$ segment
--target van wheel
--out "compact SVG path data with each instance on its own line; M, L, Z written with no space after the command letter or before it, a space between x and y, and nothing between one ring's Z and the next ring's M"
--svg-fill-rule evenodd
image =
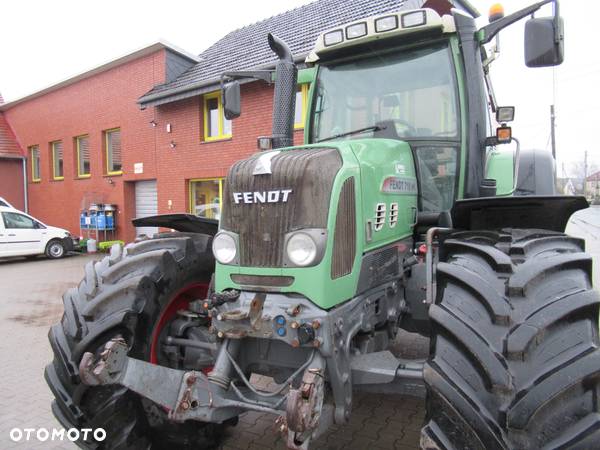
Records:
M45 252L46 256L51 259L57 259L62 258L65 254L66 250L64 244L59 240L52 240L47 244Z

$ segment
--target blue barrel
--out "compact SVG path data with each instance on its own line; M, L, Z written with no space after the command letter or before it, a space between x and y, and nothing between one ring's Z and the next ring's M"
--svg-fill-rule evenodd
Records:
M105 212L99 211L96 216L96 225L97 229L102 230L106 229L106 217L104 213Z
M106 229L111 230L115 228L115 223L113 211L107 211L105 212L106 224Z
M90 228L96 228L96 225L97 211L90 210L89 214L90 220Z
M83 210L82 209L80 216L80 227L83 229L88 228L88 226L86 222L87 215L87 211Z

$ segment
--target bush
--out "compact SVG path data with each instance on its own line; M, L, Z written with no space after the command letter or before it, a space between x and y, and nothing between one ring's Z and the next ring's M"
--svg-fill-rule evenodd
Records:
M122 246L124 246L124 241L118 240L114 240L112 241L107 241L99 242L98 245L98 251L105 252L111 251L110 250L110 249L114 244L118 244Z

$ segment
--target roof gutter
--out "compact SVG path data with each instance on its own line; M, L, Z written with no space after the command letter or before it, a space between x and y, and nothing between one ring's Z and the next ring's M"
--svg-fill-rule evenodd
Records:
M220 85L220 76L219 78L211 79L182 86L166 91L153 94L145 95L139 98L137 102L140 106L141 109L145 109L149 104L165 99L196 90L206 88L213 85ZM275 67L276 61L259 67L251 68L253 70L258 70L271 69ZM294 57L294 62L303 62L308 54L307 52ZM169 103L170 101L159 102L162 104ZM182 98L177 98L172 101L180 100ZM189 95L193 96L194 94Z

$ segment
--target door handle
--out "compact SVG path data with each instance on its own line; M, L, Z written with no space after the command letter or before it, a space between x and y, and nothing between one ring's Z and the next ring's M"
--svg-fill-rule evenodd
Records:
M14 237L17 235L15 234L8 234L9 237Z

